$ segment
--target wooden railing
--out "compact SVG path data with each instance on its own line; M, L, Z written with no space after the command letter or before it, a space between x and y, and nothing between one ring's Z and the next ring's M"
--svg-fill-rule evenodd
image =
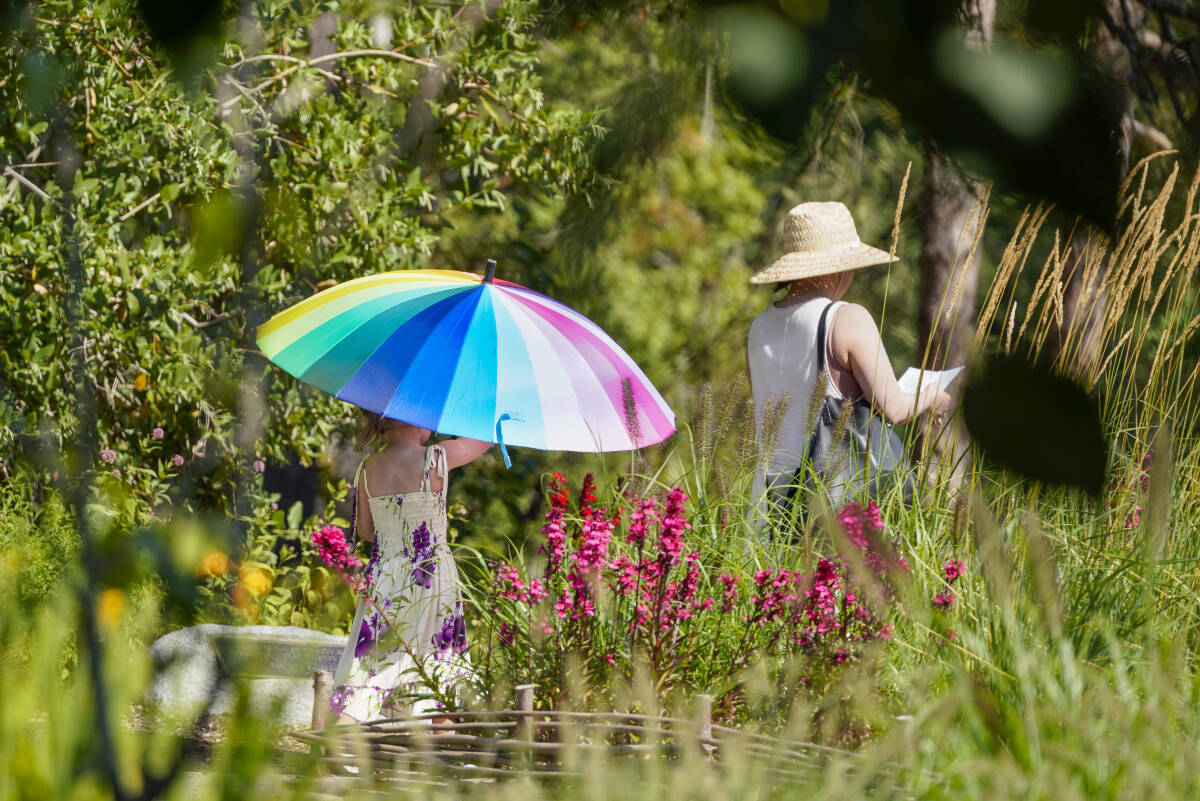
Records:
M824 766L833 758L853 759L851 752L795 741L779 739L712 724L712 696L696 695L691 718L612 712L586 712L534 709L534 684L516 687L515 708L508 710L455 711L377 720L356 724L329 724L329 674L320 671L316 676L313 730L294 735L310 743L326 770L333 775L430 775L500 779L531 775L550 778L575 775L582 754L599 751L615 757L631 756L681 759L688 750L701 759L717 762L730 747L769 773L797 776Z

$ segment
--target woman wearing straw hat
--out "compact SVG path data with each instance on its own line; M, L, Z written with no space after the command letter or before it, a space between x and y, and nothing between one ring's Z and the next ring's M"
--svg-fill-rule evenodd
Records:
M750 278L753 283L786 285L786 293L756 317L750 329L747 358L755 410L760 462L755 479L755 498L778 502L791 497L803 482L801 472L819 458L815 451L829 447L830 438L845 438L844 428L879 426L874 439L896 438L883 424L903 423L929 411L939 423L952 404L949 395L932 385L915 397L900 388L873 316L860 305L840 301L860 268L895 261L888 253L860 242L849 210L840 202L807 202L790 209L785 223L784 242L788 252ZM862 498L873 490L856 479L845 479L832 498L835 502L852 497ZM871 431L861 431L857 442L867 451L872 450ZM847 402L862 410L862 414L837 415ZM873 464L874 454L860 454L858 464ZM846 417L835 425L830 416Z

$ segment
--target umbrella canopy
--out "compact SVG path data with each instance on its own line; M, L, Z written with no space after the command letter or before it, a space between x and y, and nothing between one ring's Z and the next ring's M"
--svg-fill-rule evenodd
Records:
M597 325L559 302L517 284L493 278L495 263L489 263L488 277L448 270L406 270L363 277L329 288L273 317L258 329L258 346L271 361L305 382L364 409L442 433L540 449L596 452L627 450L658 443L674 432L674 414L634 361Z

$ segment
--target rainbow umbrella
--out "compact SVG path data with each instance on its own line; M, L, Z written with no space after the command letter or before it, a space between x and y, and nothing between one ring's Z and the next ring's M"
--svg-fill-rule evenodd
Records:
M537 449L598 452L635 449L660 442L674 432L674 413L632 359L600 327L563 304L522 286L494 278L495 262L489 262L487 276L448 270L406 270L363 277L329 288L279 313L259 328L257 343L267 358L297 378L356 406L441 433Z

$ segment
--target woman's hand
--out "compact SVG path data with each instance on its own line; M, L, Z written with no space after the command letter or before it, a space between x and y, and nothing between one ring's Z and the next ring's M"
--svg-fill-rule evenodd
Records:
M940 426L944 424L945 418L953 408L954 403L953 399L949 394L942 390L937 388L933 388L935 394L929 406L929 414L931 414L936 425Z

